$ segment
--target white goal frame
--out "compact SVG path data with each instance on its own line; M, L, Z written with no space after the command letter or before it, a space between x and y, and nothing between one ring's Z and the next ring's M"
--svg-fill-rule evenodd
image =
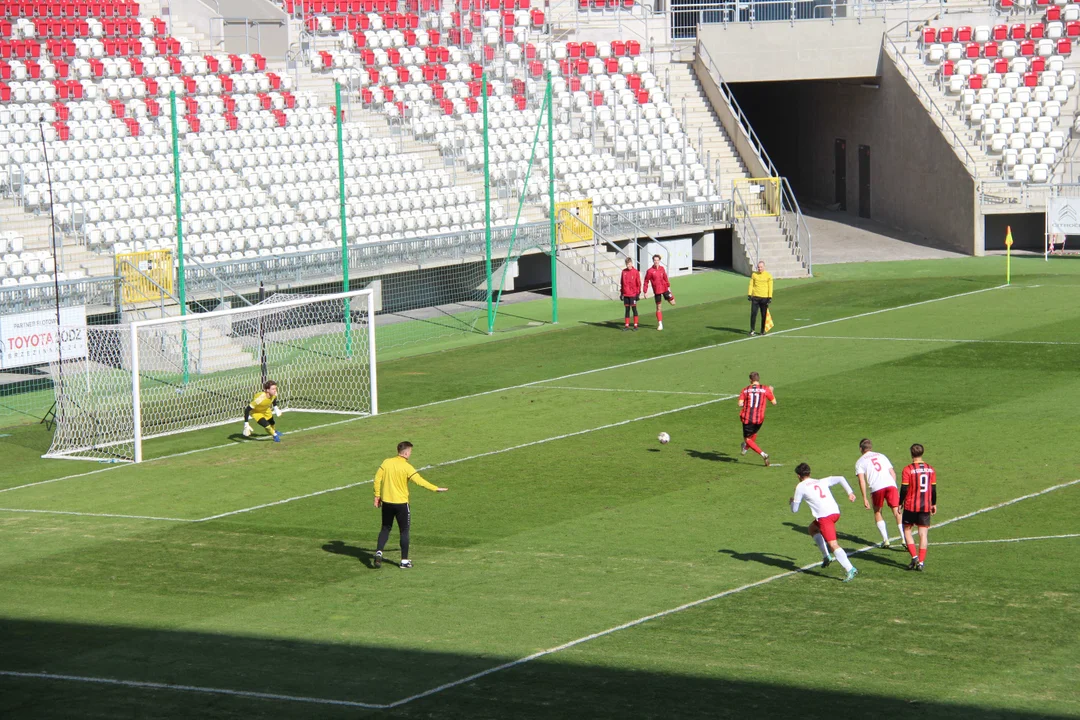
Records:
M93 447L103 447L134 444L132 459L106 460L110 462L143 462L143 440L177 434L176 429L144 436L142 398L143 372L140 343L147 331L172 326L180 326L184 337L189 331L184 324L205 323L226 320L264 309L268 315L313 304L342 300L344 308L351 309L352 301L362 299L366 307L367 326L366 330L368 389L370 397L370 410L364 411L321 407L313 408L289 405L281 412L310 412L352 415L378 415L376 364L376 336L375 332L376 300L374 290L369 288L338 293L314 296L304 295L296 298L205 313L198 313L131 322L128 327L118 326L118 335L127 334L130 347L128 360L130 364L132 420L131 439L112 440ZM101 460L84 454L91 447L55 452L51 449L44 457L63 459ZM225 419L213 419L185 428L182 432L243 421L238 408L236 417Z

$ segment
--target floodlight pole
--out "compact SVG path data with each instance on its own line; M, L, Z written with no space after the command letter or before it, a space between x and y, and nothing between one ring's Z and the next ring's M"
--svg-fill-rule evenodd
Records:
M551 71L549 69L546 76L546 92L548 139L548 184L550 227L549 231L550 235L551 285L552 301L552 324L558 324L558 305L557 278L558 272L557 253L556 218L554 183L554 149L553 140L554 136L553 127L553 88Z

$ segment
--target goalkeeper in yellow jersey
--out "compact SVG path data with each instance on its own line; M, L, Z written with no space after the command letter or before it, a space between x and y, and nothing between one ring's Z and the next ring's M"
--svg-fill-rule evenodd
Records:
M243 433L244 437L248 437L252 434L251 419L253 419L273 437L274 442L281 442L281 433L276 430L275 423L275 418L281 415L277 399L278 387L274 381L268 380L263 385L263 390L257 393L249 404L244 408L244 424Z

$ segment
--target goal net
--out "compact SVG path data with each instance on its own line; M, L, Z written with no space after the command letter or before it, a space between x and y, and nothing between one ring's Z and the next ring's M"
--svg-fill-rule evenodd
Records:
M373 415L377 413L373 291L359 290L346 293L313 296L277 295L255 306L135 322L128 325L87 327L87 356L50 365L56 393L56 430L47 457L141 462L143 440L234 422L240 425L244 408L268 378L278 383L278 402L282 411Z

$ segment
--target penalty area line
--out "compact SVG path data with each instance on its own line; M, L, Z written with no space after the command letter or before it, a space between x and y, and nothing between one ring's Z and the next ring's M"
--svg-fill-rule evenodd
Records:
M95 517L157 521L180 522L184 523L197 522L193 519L121 514L82 512L54 510L34 509L6 508L0 508L0 512L61 515Z
M992 544L1015 543L1035 541L1076 538L1080 537L1080 533L1012 538L990 539L979 540L961 541L933 542L933 547L981 544Z
M666 610L648 615L491 668L390 703L382 704L261 692L105 678L35 672L0 670L0 676L33 679L90 683L146 689L202 693L266 700L353 707L378 710L392 709L445 691L590 641L723 598L799 574L819 566L820 561L781 573ZM938 524L945 525L998 509L1080 483L1077 479L956 517ZM850 554L858 554L877 548L871 544Z

